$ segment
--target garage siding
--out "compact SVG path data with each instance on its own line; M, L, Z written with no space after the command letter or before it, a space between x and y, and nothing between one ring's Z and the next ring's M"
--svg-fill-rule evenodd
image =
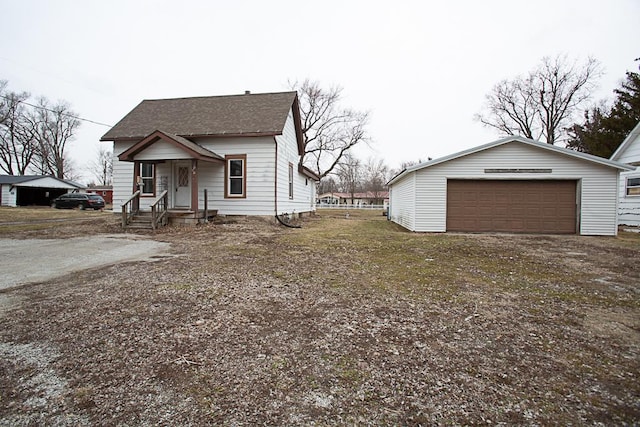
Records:
M640 167L637 167L635 171L624 172L620 174L619 195L619 205L618 216L620 224L636 226L640 226L640 196L636 195L626 195L626 189L627 179L636 178L640 178ZM640 136L637 136L626 145L621 153L618 153L614 160L636 166L640 160Z
M447 179L555 180L559 179L579 181L577 200L579 207L579 233L585 235L617 235L616 204L616 193L618 174L617 169L535 147L515 141L410 172L402 181L415 175L415 218L415 226L409 230L424 232L446 232ZM487 169L518 169L522 170L531 169L552 170L547 173L489 173ZM395 192L397 183L393 183L391 192ZM392 206L394 216L397 209Z
M2 206L6 206L15 207L16 205L16 192L14 187L12 194L11 190L13 185L7 184L0 186L2 193L0 197L1 203Z
M393 185L393 188L390 192L390 212L391 220L399 224L408 230L415 231L415 219L416 215L415 210L415 201L416 197L415 190L415 175L411 174Z

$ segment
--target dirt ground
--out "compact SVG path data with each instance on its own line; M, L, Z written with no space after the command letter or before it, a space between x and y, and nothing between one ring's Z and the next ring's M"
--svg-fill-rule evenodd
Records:
M640 235L625 232L616 238L568 236L425 234L408 233L378 216L344 215L332 212L303 220L301 229L283 228L268 220L244 219L221 221L192 228L168 228L154 234L153 239L170 244L171 257L151 263L129 262L76 273L53 280L2 291L0 347L0 425L549 425L636 425L640 423ZM35 230L3 228L1 238L63 238L85 233L114 233L118 226L112 218L100 216L90 222Z

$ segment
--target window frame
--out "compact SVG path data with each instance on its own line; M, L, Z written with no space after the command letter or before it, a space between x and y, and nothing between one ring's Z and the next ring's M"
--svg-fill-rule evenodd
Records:
M247 166L247 154L234 154L225 156L225 169L224 176L225 174L224 189L224 197L228 199L246 199ZM232 161L238 161L238 160L242 161L242 176L230 176L231 169L230 165ZM231 179L242 179L241 183L242 193L240 194L231 194Z
M288 174L288 179L289 195L289 199L293 199L294 197L294 171L293 173L294 168L293 163L289 163Z
M155 163L149 162L140 162L139 164L137 177L138 177L137 183L139 183L140 197L155 197L156 193L156 167ZM147 176L143 176L143 169L145 165L149 165L151 168L151 175ZM144 192L145 185L144 184L145 180L150 180L151 192Z
M629 176L631 177L626 177L625 184L625 197L640 197L640 176ZM638 183L633 185L629 185L630 180L637 180ZM638 191L638 193L636 194L630 194L629 191L630 189Z

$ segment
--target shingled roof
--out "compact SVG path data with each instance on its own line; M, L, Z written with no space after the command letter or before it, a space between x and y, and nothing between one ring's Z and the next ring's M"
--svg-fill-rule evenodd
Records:
M144 138L159 129L171 134L183 137L214 136L244 136L277 135L281 134L290 109L294 106L294 114L299 115L296 92L286 92L221 96L144 100L103 136L100 141L112 141L126 139L139 139Z

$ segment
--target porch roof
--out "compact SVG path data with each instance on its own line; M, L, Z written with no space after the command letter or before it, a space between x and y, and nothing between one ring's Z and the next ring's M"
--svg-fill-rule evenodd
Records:
M159 130L156 130L150 134L118 156L120 161L134 161L136 155L140 153L152 145L159 140L163 140L187 153L191 158L208 162L217 162L224 161L224 158L217 154L183 137Z

